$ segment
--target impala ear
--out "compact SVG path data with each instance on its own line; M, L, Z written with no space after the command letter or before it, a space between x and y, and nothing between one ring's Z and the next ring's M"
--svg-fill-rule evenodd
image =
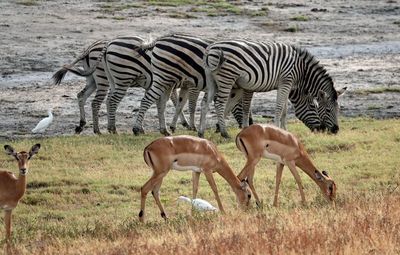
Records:
M327 177L329 177L328 172L326 171L322 171L322 174L326 176Z
M347 87L344 87L338 90L337 91L337 95L338 97L344 94L347 89Z
M17 153L12 146L8 145L4 145L4 149L5 149L7 155L10 155L16 157Z
M318 181L322 181L323 179L323 177L320 172L316 170L315 172L315 176Z
M241 188L244 190L246 190L248 187L248 182L247 178L245 179L243 179L240 183Z
M41 146L40 144L37 144L33 145L29 153L29 159L36 154L37 154Z

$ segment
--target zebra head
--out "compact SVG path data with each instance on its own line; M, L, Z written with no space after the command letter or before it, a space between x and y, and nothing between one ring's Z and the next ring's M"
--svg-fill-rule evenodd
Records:
M339 90L335 90L333 95L331 95L325 91L321 90L318 91L318 96L313 99L313 103L317 111L320 121L320 131L324 131L326 130L331 133L336 134L339 130L338 120L339 110L339 106L337 101L338 97L344 93L347 88L347 86Z

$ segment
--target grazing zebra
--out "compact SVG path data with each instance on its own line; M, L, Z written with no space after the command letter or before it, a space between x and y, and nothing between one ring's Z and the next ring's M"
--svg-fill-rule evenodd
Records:
M150 69L150 57L146 54L137 54L138 47L145 41L139 37L121 37L111 41L101 40L95 42L91 45L72 63L63 67L53 75L54 84L60 84L65 75L69 71L80 76L85 76L87 81L85 87L77 94L80 111L80 124L76 127L75 132L80 134L86 124L84 105L88 97L96 90L96 94L92 102L93 125L94 133L100 134L98 119L98 113L100 107L110 88L111 92L108 96L107 110L108 114L108 130L115 133L115 113L118 104L126 93L127 87L142 87L147 89L151 83L152 75ZM178 100L175 89L171 95L172 100L175 106ZM79 62L83 62L83 70L73 67ZM182 113L181 118L183 126L189 126ZM105 53L107 62L101 60ZM108 76L112 78L109 81Z
M145 113L156 100L160 100L158 107L160 132L165 135L170 135L166 128L164 111L167 98L173 88L179 87L182 81L190 82L193 85L189 88L189 96L197 97L200 91L206 91L206 75L203 63L203 59L205 50L211 41L192 36L180 34L174 34L161 37L148 44L143 44L141 47L142 50L152 50L151 61L153 76L153 83L141 101L141 106L132 130L136 135L143 132L142 125ZM237 121L241 124L242 115L241 106L241 100L237 100L228 107L233 113ZM170 127L174 130L175 117ZM177 108L177 112L182 109Z
M254 92L265 92L277 89L277 97L275 115L275 125L286 129L286 123L287 101L290 100L294 106L296 116L312 130L327 129L333 133L337 133L339 129L337 116L338 112L337 98L344 92L346 88L337 91L334 87L332 79L326 72L323 66L306 50L288 44L269 42L265 43L242 40L228 40L214 43L209 46L204 59L207 71L213 75L210 81L207 104L214 98L213 92L216 91L216 100L215 104L222 136L227 137L223 115L225 106L231 90L235 85L244 90L243 101L243 126L247 126L247 118L252 97ZM205 118L202 118L200 126L199 135L204 134Z

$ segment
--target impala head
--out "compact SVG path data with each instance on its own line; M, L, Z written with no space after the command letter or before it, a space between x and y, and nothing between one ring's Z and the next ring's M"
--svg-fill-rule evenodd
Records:
M237 192L236 192L239 203L241 208L244 209L248 208L251 198L251 191L248 184L247 180L242 180L240 183L240 190Z
M5 145L4 148L7 154L14 157L18 162L19 169L21 174L24 175L27 173L28 165L29 160L36 154L37 154L40 148L40 144L36 144L34 145L33 145L29 152L22 151L20 152L16 152L13 147L9 145Z
M315 172L315 176L319 184L318 184L323 192L324 195L329 201L334 202L336 198L336 185L335 183L330 177L326 171L322 171L322 173L316 170Z

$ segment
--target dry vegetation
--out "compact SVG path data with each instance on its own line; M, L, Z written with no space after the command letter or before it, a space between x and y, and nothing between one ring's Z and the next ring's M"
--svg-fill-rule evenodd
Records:
M191 174L173 171L165 178L161 191L161 198L171 219L167 222L162 222L152 196L147 199L147 223L141 224L138 220L140 187L149 177L149 170L142 158L142 149L159 134L153 134L140 137L129 135L78 136L10 141L2 141L2 144L11 143L18 149L26 148L38 141L44 146L31 164L28 192L15 211L12 245L8 247L1 240L2 251L14 254L324 254L400 254L400 174L398 170L400 150L400 124L398 120L342 119L341 124L342 131L337 135L311 134L300 122L291 123L288 128L302 139L316 163L323 170L327 169L337 183L338 189L337 209L333 209L326 202L315 185L305 174L301 174L308 203L306 207L301 207L295 182L289 171L285 170L280 195L280 209L271 207L274 185L274 165L266 159L258 165L255 177L256 187L264 201L264 207L260 209L252 208L246 212L237 211L234 194L221 177L216 178L223 203L227 210L227 215L191 213L189 205L176 202L178 195L191 195ZM244 158L236 148L234 142L221 140L218 135L208 133L208 137L217 142L236 172L244 165ZM199 196L215 204L211 190L202 175ZM0 168L7 168L16 172L15 162L2 153L0 159ZM4 238L4 230L0 227L0 239ZM235 135L239 130L231 129L231 135Z

